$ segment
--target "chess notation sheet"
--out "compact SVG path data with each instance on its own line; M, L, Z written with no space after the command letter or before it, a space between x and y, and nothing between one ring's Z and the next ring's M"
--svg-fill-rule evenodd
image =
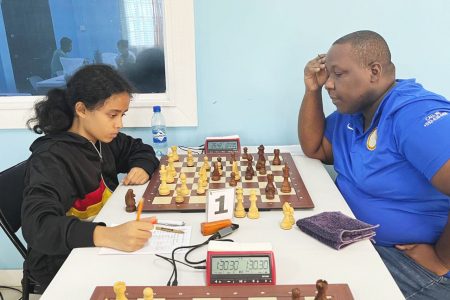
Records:
M152 236L144 247L136 251L132 252L127 252L109 248L102 247L99 252L99 254L106 255L131 255L154 254L167 254L171 253L174 248L181 246L186 246L190 245L190 241L192 226L178 226L174 227L168 226L162 226L165 228L174 229L178 232L173 232L161 230L156 229L152 230ZM176 253L185 253L188 249L181 249Z

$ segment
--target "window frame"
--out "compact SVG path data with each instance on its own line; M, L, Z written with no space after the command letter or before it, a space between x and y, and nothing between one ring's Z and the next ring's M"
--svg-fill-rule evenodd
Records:
M197 110L195 46L194 9L193 0L164 0L164 32L165 36L164 45L166 68L166 93L154 94L134 94L127 115L124 119L124 127L149 127L152 114L152 106L157 105L162 105L167 127L198 126ZM35 102L41 100L44 96L1 96L0 101L0 129L15 129L26 128L26 122L33 114L33 106Z

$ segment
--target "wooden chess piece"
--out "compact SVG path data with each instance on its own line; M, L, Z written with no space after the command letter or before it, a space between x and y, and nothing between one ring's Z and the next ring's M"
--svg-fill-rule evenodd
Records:
M266 194L270 189L272 189L274 193L276 189L274 183L274 175L272 174L267 174L267 183L265 189Z
M128 300L125 294L126 292L126 286L125 282L121 281L118 281L114 283L113 290L115 294L115 299L118 300Z
M205 168L206 171L209 171L211 167L210 166L209 162L208 161L208 157L206 154L203 158L203 163L202 167Z
M174 164L174 160L173 153L171 152L167 154L168 160L168 165L167 170L168 174L170 172L172 177L176 177L177 173Z
M288 210L283 209L283 218L281 224L280 222L280 227L285 230L293 229L292 228L293 224L291 223L290 216L290 211Z
M135 194L133 193L133 189L128 189L126 194L125 196L126 212L132 212L136 211L136 207Z
M283 177L284 179L281 188L281 192L284 193L290 193L291 191L291 186L289 182L289 168L286 162L284 169L283 167Z
M245 147L243 149L244 154L243 152L242 159L247 159L248 157L248 152L247 154L248 150L248 149L249 148Z
M274 149L274 158L272 162L272 165L281 165L281 161L279 155L280 157L280 150L278 149Z
M301 297L301 293L300 289L296 288L294 288L294 290L293 288L291 292L292 296L292 300L298 300L302 299L299 297Z
M217 163L218 162L214 163L214 168L211 178L214 181L219 181L221 178L219 171L219 167Z
M192 154L192 150L190 149L188 149L187 160L187 166L189 167L193 167L194 165L194 158Z
M292 225L296 224L295 223L294 213L294 209L289 203L289 218Z
M183 196L188 196L190 192L188 188L186 183L187 181L186 175L185 173L181 173L180 175L181 185L181 192Z
M173 171L170 171L170 167L166 168L166 183L169 183L170 184L175 182L175 178L173 177L176 175L176 171L175 171L175 175L174 175ZM172 161L172 166L173 170L175 170L174 166L173 167L173 163Z
M265 158L263 162L262 162L260 166L259 173L261 175L266 175L267 173L265 161Z
M179 147L175 146L171 146L171 149L174 161L175 162L179 161L179 157L177 152L177 148Z
M265 194L267 200L273 200L275 197L275 193L274 189L270 188L269 188L267 192Z
M236 190L236 200L237 200L235 209L234 214L234 216L238 218L242 218L246 216L245 207L244 209L243 202L243 192L242 188L238 187Z
M205 189L205 185L204 182L203 177L199 177L197 185L197 191L196 189L197 195L204 195L206 191Z
M159 195L164 196L166 196L170 194L170 190L166 182L166 174L167 172L164 165L162 165L160 171L160 181L161 181L160 185L158 189Z
M236 160L236 152L232 152L230 156L230 161L232 165Z
M238 185L237 184L235 176L235 173L233 172L231 172L229 183L229 185L234 187L234 186Z
M256 192L255 190L251 190L249 199L251 204L250 205L249 210L247 214L247 217L251 219L258 219L260 216L258 208L256 204L257 199Z
M265 162L266 160L264 156L264 146L262 145L261 144L258 148L258 160L256 166L256 170L259 171L261 169L262 165L265 165Z
M176 193L175 202L178 203L183 203L184 201L184 196L182 192L182 190L179 186L177 189L176 187Z
M221 177L223 173L222 159L221 157L217 157L217 162L218 170Z
M235 174L235 179L236 181L240 181L241 177L239 169L237 165L237 161L234 161L232 164L232 172L236 173Z
M320 279L316 281L316 285L317 293L314 299L315 300L327 300L327 295L328 284L326 280L324 280Z
M153 300L154 298L154 296L153 289L149 287L146 287L143 291L143 298L144 296L143 300Z
M247 168L245 174L245 179L247 180L251 180L253 177L254 176L254 172L253 168L252 163L253 158L251 154L248 154L247 157L248 162L247 164Z

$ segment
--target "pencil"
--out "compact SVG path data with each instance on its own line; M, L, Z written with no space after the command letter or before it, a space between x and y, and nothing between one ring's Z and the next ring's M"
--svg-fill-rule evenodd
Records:
M142 214L143 202L143 198L141 198L138 205L137 212L136 221L139 221L140 220L141 212Z
M176 229L169 228L156 226L155 229L157 230L169 232L182 234L183 232L184 234L184 231Z

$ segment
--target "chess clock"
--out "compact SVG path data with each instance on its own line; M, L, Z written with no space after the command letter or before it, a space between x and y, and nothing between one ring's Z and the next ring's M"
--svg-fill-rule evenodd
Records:
M207 137L205 141L205 153L209 154L230 153L235 152L240 153L240 140L239 136L235 135L231 136L215 137Z
M210 286L251 285L275 285L276 281L275 260L271 245L268 243L239 243L216 241L211 241L208 246L206 266L206 284Z

